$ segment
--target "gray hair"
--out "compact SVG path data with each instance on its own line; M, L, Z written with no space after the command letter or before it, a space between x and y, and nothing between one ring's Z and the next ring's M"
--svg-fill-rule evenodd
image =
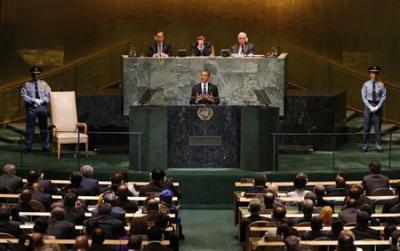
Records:
M92 177L94 173L94 170L92 166L88 165L84 165L80 168L80 172L81 172L83 176L88 177Z
M247 38L247 34L244 32L240 32L238 35L238 37L243 37Z
M5 174L14 174L16 169L16 168L14 164L8 163L9 164L5 164L3 167L2 173L3 172Z

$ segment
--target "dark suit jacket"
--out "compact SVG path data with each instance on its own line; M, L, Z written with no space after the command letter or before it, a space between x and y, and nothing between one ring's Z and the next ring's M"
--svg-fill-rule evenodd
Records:
M358 226L358 225L350 230L354 233L356 240L369 239L374 239L379 240L380 238L380 232L377 230L372 229L368 227L362 226Z
M252 223L256 221L264 221L268 220L268 219L259 215L252 215L250 216L245 218L241 220L240 225L240 242L245 242L246 236L247 227Z
M242 51L242 54L246 54L244 55L251 54L255 54L255 48L254 44L250 43L247 43ZM239 51L239 46L240 45L236 44L232 46L231 45L230 52L233 54L237 54Z
M213 104L218 105L220 101L219 98L218 90L217 86L211 83L208 83L208 94L214 96L214 103L210 102L206 100L198 101L200 102L196 104L198 104ZM198 84L192 87L192 91L191 95L190 104L195 104L195 102L196 96L202 94L201 83Z
M321 231L309 231L304 234L302 239L305 240L314 240L318 238L324 238L328 239L328 238L327 234Z
M22 178L17 176L6 174L4 174L0 176L0 191L6 193L16 193L20 191L18 190L21 190L23 186Z
M96 227L103 227L106 233L106 239L118 239L126 234L126 232L124 228L124 223L120 220L116 219L110 215L97 215L87 220L84 224L86 226L88 235L89 234L91 234L92 230Z
M247 188L245 192L245 194L248 193L265 193L267 192L267 188L266 187L258 186L254 186Z
M200 50L198 47L198 46L197 42L193 42L191 46L191 55L194 56L210 56L212 52L212 44L211 44L207 42L204 43L204 47L203 50Z
M124 200L118 199L117 204L117 206L122 208L123 209L128 213L136 213L134 212L138 211L138 205L134 202L127 199L122 199Z
M65 218L65 220L70 222L76 225L82 225L85 219L85 214L83 210L81 209L76 208L72 206L64 206Z
M92 243L92 244L88 250L89 251L115 251L114 246L110 245L106 245L94 243Z
M68 221L64 220L60 220L50 219L48 228L46 234L53 236L54 236L58 239L74 239L76 235L75 232L75 225Z
M95 196L99 194L100 188L99 183L97 179L91 178L83 177L81 183L81 187L85 190L86 190L89 196Z
M3 233L7 233L12 235L17 238L23 233L18 222L12 221L0 221L0 232Z
M153 57L154 54L158 52L158 47L156 42L154 42L149 46L147 56L149 57ZM171 45L167 43L163 43L163 48L162 52L170 56L172 55L172 49Z
M168 247L164 246L159 243L149 243L148 245L144 247L143 251L172 251L172 249Z
M148 192L149 193L161 193L164 188L165 187L160 184L157 184L153 182L150 182L150 183L146 185L139 188L139 196L146 196Z
M347 208L343 210L338 215L340 219L343 223L344 224L352 222L356 222L357 214L357 208Z
M50 194L41 192L39 191L33 191L32 195L32 199L35 200L39 201L47 208L45 209L50 209L50 207L52 203L52 198Z
M363 179L362 184L368 196L370 194L375 190L381 188L389 188L389 178L386 176L382 174L369 174L363 177Z
M385 202L383 207L382 209L382 213L387 213L391 212L391 208L393 208L395 206L400 204L400 200L399 198L396 198L389 200Z

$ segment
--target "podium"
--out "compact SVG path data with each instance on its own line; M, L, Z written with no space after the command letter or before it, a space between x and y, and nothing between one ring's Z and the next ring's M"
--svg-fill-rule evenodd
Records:
M131 132L140 132L140 144L138 144L138 134L130 134L130 163L131 169L143 171L147 171L156 168L238 168L256 171L267 171L274 170L277 165L278 143L274 141L272 134L278 132L279 124L279 108L263 106L131 106L129 110L129 124Z

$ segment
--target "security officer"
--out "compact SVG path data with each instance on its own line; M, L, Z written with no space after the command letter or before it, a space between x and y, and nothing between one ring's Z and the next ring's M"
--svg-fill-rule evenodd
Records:
M368 151L369 138L369 134L371 127L371 121L374 117L374 126L376 135L376 147L378 152L382 152L381 132L381 128L383 109L383 104L386 98L386 89L383 83L379 81L378 77L381 70L380 66L372 66L368 68L370 80L369 80L364 83L361 92L363 102L365 106L364 111L364 132L363 139L364 143L362 148L364 152Z
M51 89L48 84L44 81L40 79L40 75L42 71L39 67L33 67L30 69L30 73L32 80L25 83L21 90L21 98L25 101L27 112L26 126L25 141L25 153L31 152L32 148L34 131L35 131L36 118L38 118L38 122L40 130L41 139L42 145L42 150L48 153L49 149L49 141L47 123L48 108L47 107L50 101L50 95Z

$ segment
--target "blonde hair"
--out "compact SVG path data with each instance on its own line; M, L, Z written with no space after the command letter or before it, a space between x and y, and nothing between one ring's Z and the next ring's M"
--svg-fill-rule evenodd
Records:
M332 224L332 219L333 209L329 206L324 206L321 210L319 215L325 226L331 226Z

